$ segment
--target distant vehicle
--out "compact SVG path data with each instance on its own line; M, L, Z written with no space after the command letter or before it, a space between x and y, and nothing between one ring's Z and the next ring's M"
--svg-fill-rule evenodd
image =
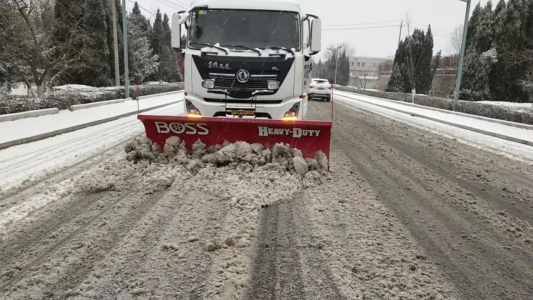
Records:
M317 98L322 99L328 102L332 101L331 100L331 92L332 86L327 79L313 78L312 79L309 88L309 99Z

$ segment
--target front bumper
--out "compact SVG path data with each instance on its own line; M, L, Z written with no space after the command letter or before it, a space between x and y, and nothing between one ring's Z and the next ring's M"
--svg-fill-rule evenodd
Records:
M284 99L280 104L267 104L263 103L259 100L253 102L249 100L232 100L228 99L229 103L219 102L207 102L202 98L195 95L188 94L185 98L185 100L189 100L200 112L202 116L211 117L219 116L221 113L225 113L227 109L255 109L256 113L263 115L268 115L271 119L278 120L283 119L285 113L293 107L297 103L301 103L298 114L298 119L302 119L304 116L304 106L302 103L307 100L296 97ZM187 111L187 107L185 107L185 111Z
M330 95L331 94L331 90L327 89L323 90L315 89L310 89L309 91L309 95L312 96L321 96L321 97Z

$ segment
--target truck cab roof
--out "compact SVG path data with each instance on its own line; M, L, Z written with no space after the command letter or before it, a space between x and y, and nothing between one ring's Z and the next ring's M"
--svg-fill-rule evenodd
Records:
M295 0L253 0L255 1L247 0L193 0L190 7L202 6L206 6L213 9L235 9L264 10L283 11L287 11L296 12L302 14L300 5L299 1Z

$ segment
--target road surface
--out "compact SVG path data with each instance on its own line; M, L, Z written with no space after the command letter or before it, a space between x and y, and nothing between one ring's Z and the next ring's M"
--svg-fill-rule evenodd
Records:
M113 145L76 163L50 172L47 178L6 191L0 197L0 299L427 299L530 299L533 294L533 189L533 166L530 162L479 149L457 140L337 102L331 149L331 174L299 181L297 177L272 169L246 173L244 167L199 170L189 164L182 167L126 164L124 160L123 143ZM310 102L309 113L312 119L330 119L330 103Z

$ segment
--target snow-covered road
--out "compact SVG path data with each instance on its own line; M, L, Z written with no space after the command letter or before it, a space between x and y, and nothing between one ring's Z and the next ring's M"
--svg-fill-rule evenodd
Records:
M410 106L392 101L349 92L342 92L336 91L334 101L346 104L348 107L367 110L381 115L426 129L430 130L435 133L450 136L458 139L462 142L468 143L473 146L491 150L506 155L511 155L517 158L524 158L533 162L533 146L528 145L461 128L463 126L484 131L514 138L529 142L533 145L533 129L525 129L485 120L481 120L467 115L457 115L425 108L421 106ZM430 119L413 116L411 114L426 116Z
M123 143L144 132L144 127L137 119L135 114L121 119L63 134L50 138L5 149L0 151L0 190L5 190L17 185L24 181L24 185L30 186L36 181L43 179L61 170L84 161L96 155L100 155L115 146ZM53 130L113 116L137 109L135 104L125 103L93 108L74 112L66 112L62 115L54 115L36 118L25 119L6 123L26 123L33 133L39 132L42 133L46 130ZM182 102L150 111L144 114L161 114L174 115L183 113L183 105ZM177 101L176 95L168 95L143 101L144 108ZM13 137L20 134L9 124L9 128L0 122L0 128ZM33 134L25 130L24 135ZM46 123L48 127L39 127Z
M13 121L0 122L0 144L15 140L22 139L54 131L110 118L124 114L136 112L138 108L137 101L127 100L122 103L112 104L73 111L65 110L61 110L59 114L42 116L33 118L26 118ZM167 104L178 101L183 99L183 93L178 92L161 96L155 96L141 99L139 102L139 109L142 110Z
M221 167L201 163L193 158L171 160L166 163L142 161L136 164L126 160L124 142L144 132L141 123L133 116L40 141L0 151L0 281L0 299L354 299L529 299L533 291L533 207L533 167L526 152L529 146L522 145L338 96L335 101L335 120L332 136L330 174L303 179L278 165L255 167L243 162ZM327 121L330 117L331 103L310 102L309 117ZM178 103L149 113L180 114L184 106Z

